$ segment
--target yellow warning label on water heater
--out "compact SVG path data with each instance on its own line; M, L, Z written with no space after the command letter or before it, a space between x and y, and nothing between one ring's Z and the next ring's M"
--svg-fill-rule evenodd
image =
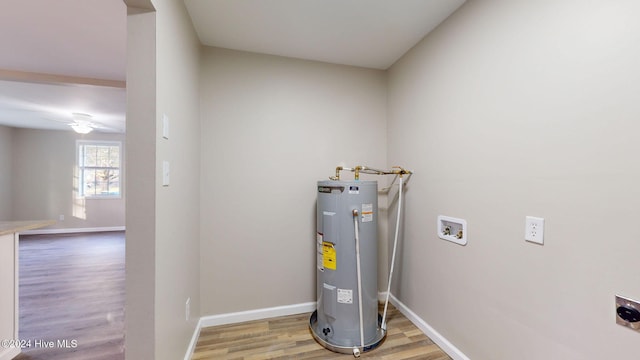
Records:
M333 243L327 242L323 242L323 265L325 269L337 270L336 269L336 251Z

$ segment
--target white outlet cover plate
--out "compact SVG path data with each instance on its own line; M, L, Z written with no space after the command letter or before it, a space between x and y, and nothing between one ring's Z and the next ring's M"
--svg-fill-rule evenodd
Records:
M525 240L543 245L544 243L544 218L530 216L526 216L525 227Z

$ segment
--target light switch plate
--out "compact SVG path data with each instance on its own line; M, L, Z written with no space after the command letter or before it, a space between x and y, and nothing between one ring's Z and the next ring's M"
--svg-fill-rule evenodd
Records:
M185 304L185 320L188 321L189 321L190 317L190 297L188 297Z
M163 123L162 124L162 135L164 139L169 139L169 117L165 114L163 114L162 119Z
M167 161L163 161L162 172L162 185L165 186L169 186L170 180L170 169L169 162Z

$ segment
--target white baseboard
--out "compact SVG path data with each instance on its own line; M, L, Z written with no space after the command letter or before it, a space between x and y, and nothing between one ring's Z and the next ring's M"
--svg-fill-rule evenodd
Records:
M201 317L195 330L185 356L185 360L190 360L193 354L201 328L206 327L229 324L289 315L311 312L316 309L316 302L304 303L268 308ZM416 314L400 301L392 294L389 297L389 302L393 305L417 327L454 360L470 360L467 356ZM383 303L386 299L386 292L380 292L377 299Z
M295 304L268 308L237 312L217 315L205 316L200 318L189 345L184 360L190 360L195 350L201 329L205 327L237 323L248 321L265 319L274 317L291 315L310 312L316 310L316 302L309 302L305 303Z
M467 356L450 342L443 336L400 301L392 294L390 296L390 302L406 317L445 352L454 360L471 360Z
M306 302L308 303L295 304L268 308L237 312L217 315L205 316L200 319L200 326L205 327L236 323L255 320L259 320L268 318L311 312L316 309L316 302Z
M20 348L10 347L8 348L4 348L0 349L0 360L7 360L12 359L20 354L21 352Z
M113 227L104 227L82 228L66 228L44 229L38 229L23 231L19 234L28 235L58 234L81 233L100 232L121 231L125 231L125 226L117 226Z
M197 324L193 334L186 353L185 356L184 360L191 360L192 357L195 351L195 350L202 326L201 325L202 319L200 319Z

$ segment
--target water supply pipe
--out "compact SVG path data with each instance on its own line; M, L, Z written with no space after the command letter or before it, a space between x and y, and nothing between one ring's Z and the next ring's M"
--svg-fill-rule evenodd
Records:
M362 282L361 277L360 254L360 243L359 239L358 218L358 211L359 210L355 209L352 211L354 222L355 245L356 255L357 279L358 296L359 316L360 343L363 350L365 345L364 340L363 310L362 309ZM354 356L359 357L360 351L356 351L354 348Z
M390 291L395 261L398 240L401 215L402 205L403 179L402 173L399 176L399 189L398 208L397 215L395 232L394 243L391 262L387 289L382 321L381 326L382 330L386 330L386 321L387 309L390 295Z

